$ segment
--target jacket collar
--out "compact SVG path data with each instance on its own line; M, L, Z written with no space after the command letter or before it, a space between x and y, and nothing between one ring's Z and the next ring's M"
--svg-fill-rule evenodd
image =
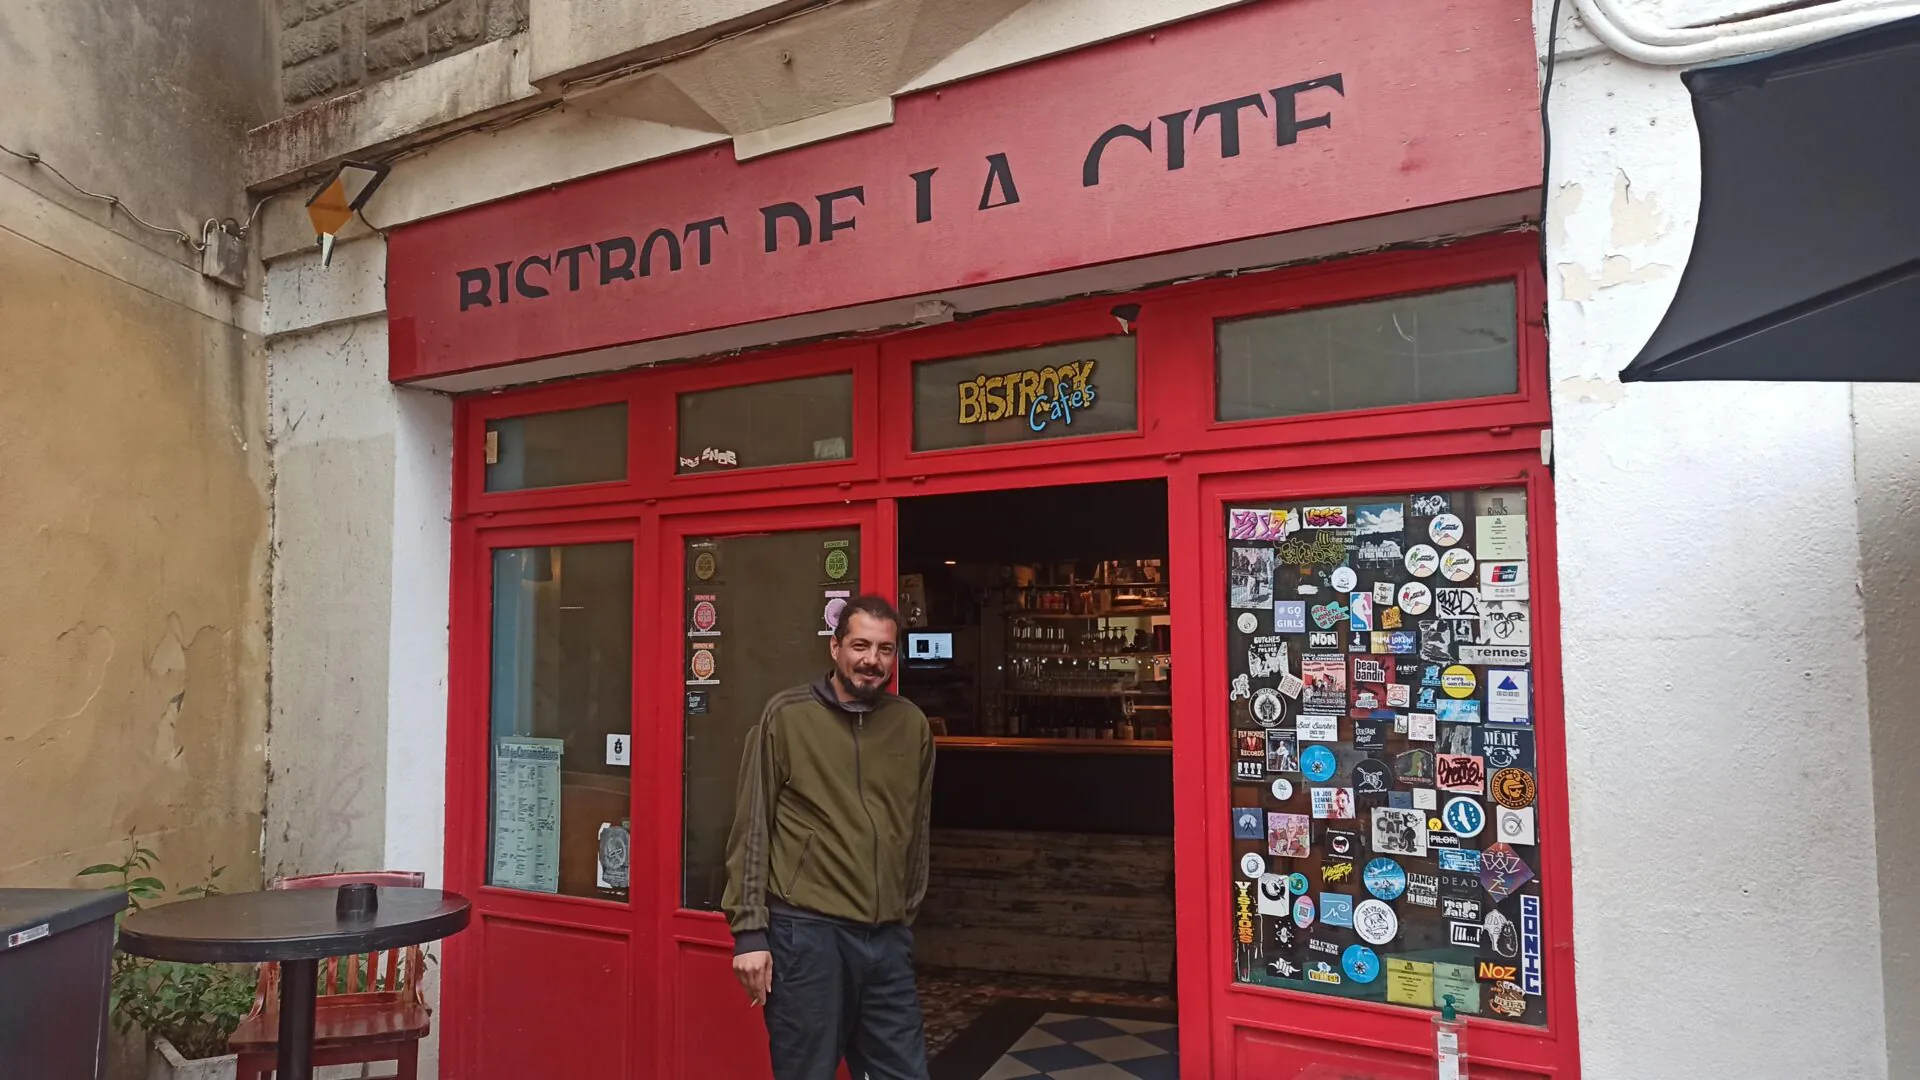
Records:
M845 713L857 715L871 713L880 702L841 701L832 683L833 672L829 671L811 684L811 689L816 700L829 707Z

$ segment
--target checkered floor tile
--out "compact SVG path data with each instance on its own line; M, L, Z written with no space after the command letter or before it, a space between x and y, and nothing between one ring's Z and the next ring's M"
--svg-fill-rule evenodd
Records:
M1177 1028L1167 1023L1056 1013L1045 1014L982 1076L980 1080L1016 1080L1020 1078L1047 1078L1051 1080L1176 1080L1178 1073Z

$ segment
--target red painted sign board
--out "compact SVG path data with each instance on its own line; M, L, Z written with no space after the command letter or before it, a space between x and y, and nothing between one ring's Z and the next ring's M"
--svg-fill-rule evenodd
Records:
M1290 231L1537 186L1540 166L1534 45L1527 7L1504 0L1457 0L1439 9L1420 0L1268 0L899 100L894 125L738 164L724 144L398 228L389 247L390 377L399 382Z

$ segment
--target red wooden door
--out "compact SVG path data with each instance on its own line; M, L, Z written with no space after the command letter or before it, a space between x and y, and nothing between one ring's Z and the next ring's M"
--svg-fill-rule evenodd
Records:
M1186 1069L1198 1075L1284 1079L1331 1076L1421 1080L1434 1076L1433 1007L1449 992L1468 1020L1472 1076L1495 1079L1577 1075L1566 792L1558 671L1550 479L1534 453L1509 452L1208 476L1176 487L1193 511L1174 535L1176 567L1198 567L1198 581L1176 614L1199 651L1176 707L1200 718L1201 736L1181 748L1182 806L1181 966ZM1259 839L1236 829L1241 807L1263 810ZM1211 1031L1196 1030L1195 996L1207 1001ZM1255 735L1264 740L1264 760L1239 745ZM1282 893L1262 901L1262 877Z
M635 612L649 608L641 521L625 519L484 529L463 525L456 552L455 623L459 645L448 753L449 818L468 827L449 829L448 884L474 899L475 917L469 929L447 942L445 1012L463 1022L445 1026L448 1074L494 1080L540 1075L629 1076L637 1046L635 978L651 967L652 937L642 931L644 894L630 892L630 866L646 866L652 839L634 812L632 792L648 789L655 764L632 747L636 724Z
M882 536L881 508L872 502L665 517L657 566L660 603L641 618L642 633L656 644L648 652L651 711L656 718L647 751L664 765L644 812L659 840L647 884L650 906L661 914L661 956L650 992L658 1004L651 1075L689 1079L724 1076L746 1080L770 1075L764 1024L731 972L732 939L719 909L724 883L724 855L743 740L773 693L818 677L829 669L828 640L840 604L863 590L891 596L894 558L890 527Z

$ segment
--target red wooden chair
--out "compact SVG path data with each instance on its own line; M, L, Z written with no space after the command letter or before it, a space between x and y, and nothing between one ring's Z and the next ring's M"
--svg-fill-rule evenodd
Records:
M397 1080L416 1080L418 1044L430 1031L430 1014L420 990L425 958L418 945L355 956L329 958L321 963L316 1012L313 1062L315 1066L398 1061ZM276 1069L279 964L261 964L254 1007L229 1039L229 1048L237 1053L237 1080L262 1080ZM273 883L274 889L325 888L364 883L384 887L424 887L424 874L418 872L382 871L295 876Z

